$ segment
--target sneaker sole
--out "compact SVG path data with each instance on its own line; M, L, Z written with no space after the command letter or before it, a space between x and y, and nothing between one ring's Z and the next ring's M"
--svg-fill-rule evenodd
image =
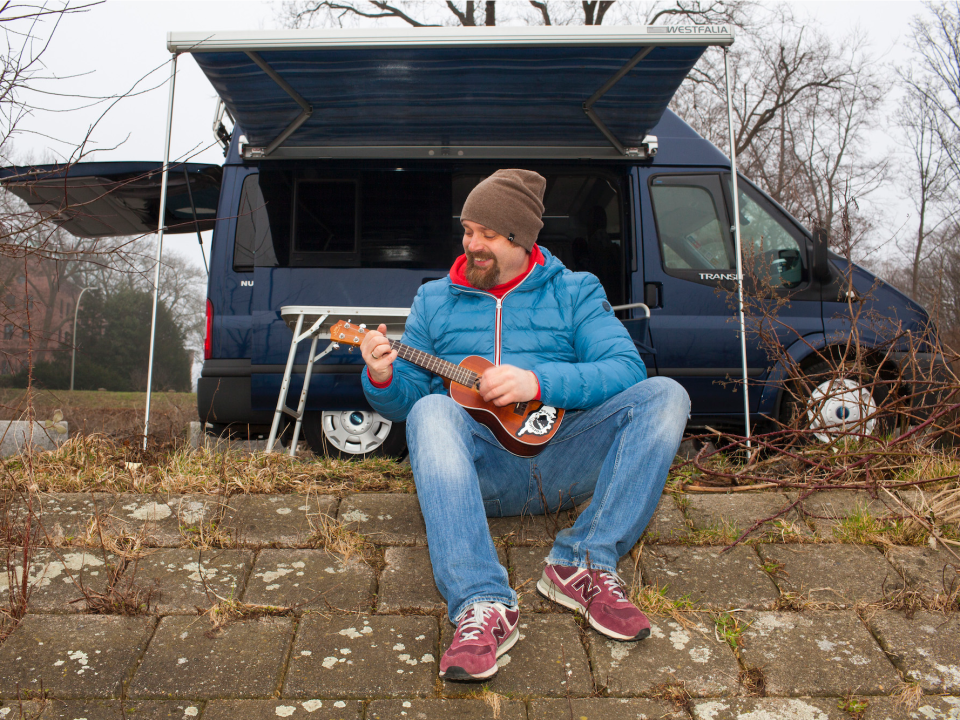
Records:
M646 639L650 634L650 628L644 628L634 636L629 636L614 632L596 623L585 606L578 601L568 596L545 575L540 578L536 586L538 593L547 599L557 603L567 608L579 611L587 620L591 627L604 636L621 642L636 641Z
M494 663L493 667L483 673L472 675L464 669L458 666L450 666L445 673L440 673L439 677L444 680L458 682L478 682L492 678L496 674L499 669L498 663ZM507 652L515 645L519 638L519 624L497 649L496 660Z

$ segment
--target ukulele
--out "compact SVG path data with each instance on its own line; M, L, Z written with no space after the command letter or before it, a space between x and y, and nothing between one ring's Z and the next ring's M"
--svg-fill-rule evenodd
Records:
M442 377L449 382L449 395L475 419L490 429L503 448L519 457L532 457L538 454L555 435L562 421L564 410L545 405L537 400L514 403L501 407L484 401L478 390L481 374L494 363L478 356L468 356L457 365L393 340L389 340L391 349L396 350L399 357ZM359 347L368 330L341 320L330 329L331 341Z

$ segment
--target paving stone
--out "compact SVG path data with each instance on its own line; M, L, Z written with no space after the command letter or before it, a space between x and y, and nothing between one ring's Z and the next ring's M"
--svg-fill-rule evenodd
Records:
M109 508L109 525L113 531L131 535L143 536L145 545L161 547L176 547L184 544L187 537L202 530L206 532L212 531L210 524L220 511L220 501L218 497L205 495L172 495L168 496L133 494L120 494Z
M84 534L98 509L103 513L111 506L114 496L108 493L38 493L33 496L33 520L40 521L34 536L40 544L60 544L67 538L75 538ZM25 499L21 498L12 504L9 520L12 526L22 526L28 514L28 506Z
M751 608L763 609L772 607L779 596L776 586L761 568L759 559L753 547L741 545L722 553L720 548L677 546L646 546L643 551L642 565L645 584L665 589L667 598L678 599L685 596L701 607L716 609Z
M394 613L404 611L409 611L426 614L446 612L446 604L436 587L428 548L388 547L385 552L385 566L380 576L377 612L382 613ZM498 548L498 556L502 565L507 566L507 554L503 548Z
M213 633L206 618L171 616L162 619L131 683L129 697L177 697L199 699L230 697L263 697L273 695L279 685L293 627L291 619L271 617L233 622Z
M293 700L272 699L270 700L215 700L208 703L203 715L203 720L275 720L288 717L299 720L360 720L362 713L362 703L358 701L350 701L323 699Z
M908 589L913 590L929 597L936 595L952 595L960 590L960 564L943 550L935 550L929 547L913 547L893 546L886 549L886 558L892 565L903 573Z
M409 719L424 720L448 720L452 718L459 720L527 720L526 705L522 702L503 699L496 708L483 700L449 699L412 699L410 700L375 700L368 705L366 720L405 720Z
M365 493L347 496L341 500L338 516L339 520L349 529L359 532L375 543L381 545L427 545L426 531L416 494L392 493Z
M542 574L549 549L543 547L517 546L508 548L509 569L511 578L511 584L517 593L520 608L522 612L569 612L543 597L536 591L536 585Z
M693 493L685 495L687 502L686 514L697 530L708 530L727 529L738 534L750 528L757 521L774 515L790 502L786 495L774 492L754 493L739 492L724 494L697 494ZM788 525L802 535L810 533L793 509L778 518L779 523ZM761 537L776 538L782 535L782 528L770 523L753 532L752 538Z
M31 701L17 701L16 699L6 702L0 700L0 720L34 720L40 717L44 707L42 703Z
M592 632L590 636L590 658L598 686L605 688L605 694L616 696L649 694L659 685L682 682L687 692L696 697L726 696L736 694L740 667L732 650L727 643L717 638L712 625L694 624L686 628L670 619L651 616L651 634L649 638L638 642L622 643L604 638Z
M960 693L960 617L957 613L941 614L918 610L910 619L898 612L884 611L869 618L868 623L883 648L907 680L917 682L924 690L936 693Z
M90 615L51 616L27 615L0 648L0 697L13 698L17 696L18 684L21 691L39 692L41 688L54 698L94 698L119 697L122 687L147 644L155 622L152 618Z
M297 612L315 609L337 609L353 612L370 610L376 583L375 571L358 556L354 555L346 559L341 555L321 550L290 550L269 549L260 551L243 596L245 602L271 606L296 607Z
M555 720L559 718L574 718L578 720L687 720L688 716L685 712L675 710L671 705L653 700L642 698L585 698L581 699L554 699L532 700L529 705L529 720Z
M907 708L895 698L869 698L867 709L863 716L862 720L957 720L960 716L960 697L940 696L924 696L917 707L913 709Z
M508 548L509 568L512 586L517 593L521 611L544 612L569 612L557 604L544 598L537 592L536 587L545 566L545 561L550 549L536 546L516 546ZM626 555L618 562L618 573L624 582L627 593L636 591L634 560L630 555Z
M844 519L865 512L875 518L887 517L894 511L882 501L871 497L869 493L862 491L830 491L828 492L819 492L808 498L799 507L801 516L813 523L818 536L828 540L836 540L835 530L839 527Z
M558 615L540 615L528 613L520 616L519 639L515 646L498 660L499 671L493 679L484 683L492 692L513 697L588 695L594 691L587 657L580 639L579 630L572 614ZM444 682L442 694L446 696L459 696L474 691L469 684ZM452 641L455 628L448 622L442 621L441 647L444 652Z
M648 543L662 543L667 544L679 542L692 532L674 498L672 493L664 493L661 497L654 515L644 532L642 540Z
M49 700L38 720L187 720L198 717L202 708L202 703L186 701L129 701L113 700L101 701L79 700Z
M29 612L84 612L88 606L82 601L84 594L78 584L94 592L101 592L106 589L112 572L111 568L118 562L116 556L98 551L68 548L56 549L33 548L27 575L30 591L28 606ZM23 578L22 561L22 548L11 548L11 557L15 579L18 589ZM11 575L4 569L0 574L0 602L8 603Z
M320 698L409 697L433 695L438 671L437 650L437 618L414 616L336 616L325 618L309 614L301 621L294 644L282 696L293 698Z
M156 591L153 611L159 614L196 614L198 609L206 609L221 601L217 597L229 599L239 598L247 581L253 558L253 552L244 550L218 550L200 551L193 549L166 549L151 552L127 565L124 576L133 575L138 585Z
M804 697L802 698L735 698L719 700L710 700L694 703L692 710L694 720L851 720L851 715L839 709L839 698Z
M761 544L756 547L764 562L782 565L774 574L774 578L781 591L799 594L810 601L834 604L840 607L851 607L858 602L874 602L895 593L904 586L901 577L874 547L839 544L813 544L799 545Z
M849 693L864 695L889 694L899 685L899 677L879 646L854 613L849 611L801 613L769 612L745 614L739 619L748 625L742 636L741 656L747 666L763 670L767 695L780 697L829 696L842 697Z
M312 537L317 517L321 515L336 517L338 499L330 495L312 495L308 497L297 495L246 495L231 497L220 525L240 545L254 547L267 546L289 548L308 546Z

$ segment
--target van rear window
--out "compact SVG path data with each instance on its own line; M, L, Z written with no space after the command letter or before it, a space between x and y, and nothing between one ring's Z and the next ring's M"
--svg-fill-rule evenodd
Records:
M258 176L249 176L243 187L245 208L265 208L270 221L266 233L253 217L238 224L237 247L244 243L243 257L262 267L361 267L433 269L446 270L463 251L460 213L468 192L493 171L457 172L450 170L366 170L346 174L309 168L262 167ZM572 270L592 272L600 278L612 303L622 302L626 277L622 227L620 178L582 171L541 171L547 179L543 227L538 240Z

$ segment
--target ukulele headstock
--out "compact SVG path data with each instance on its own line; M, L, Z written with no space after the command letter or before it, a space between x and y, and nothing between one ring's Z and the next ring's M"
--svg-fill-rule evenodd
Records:
M356 346L360 346L368 330L366 327L353 324L348 321L340 320L330 328L330 338L333 342Z

